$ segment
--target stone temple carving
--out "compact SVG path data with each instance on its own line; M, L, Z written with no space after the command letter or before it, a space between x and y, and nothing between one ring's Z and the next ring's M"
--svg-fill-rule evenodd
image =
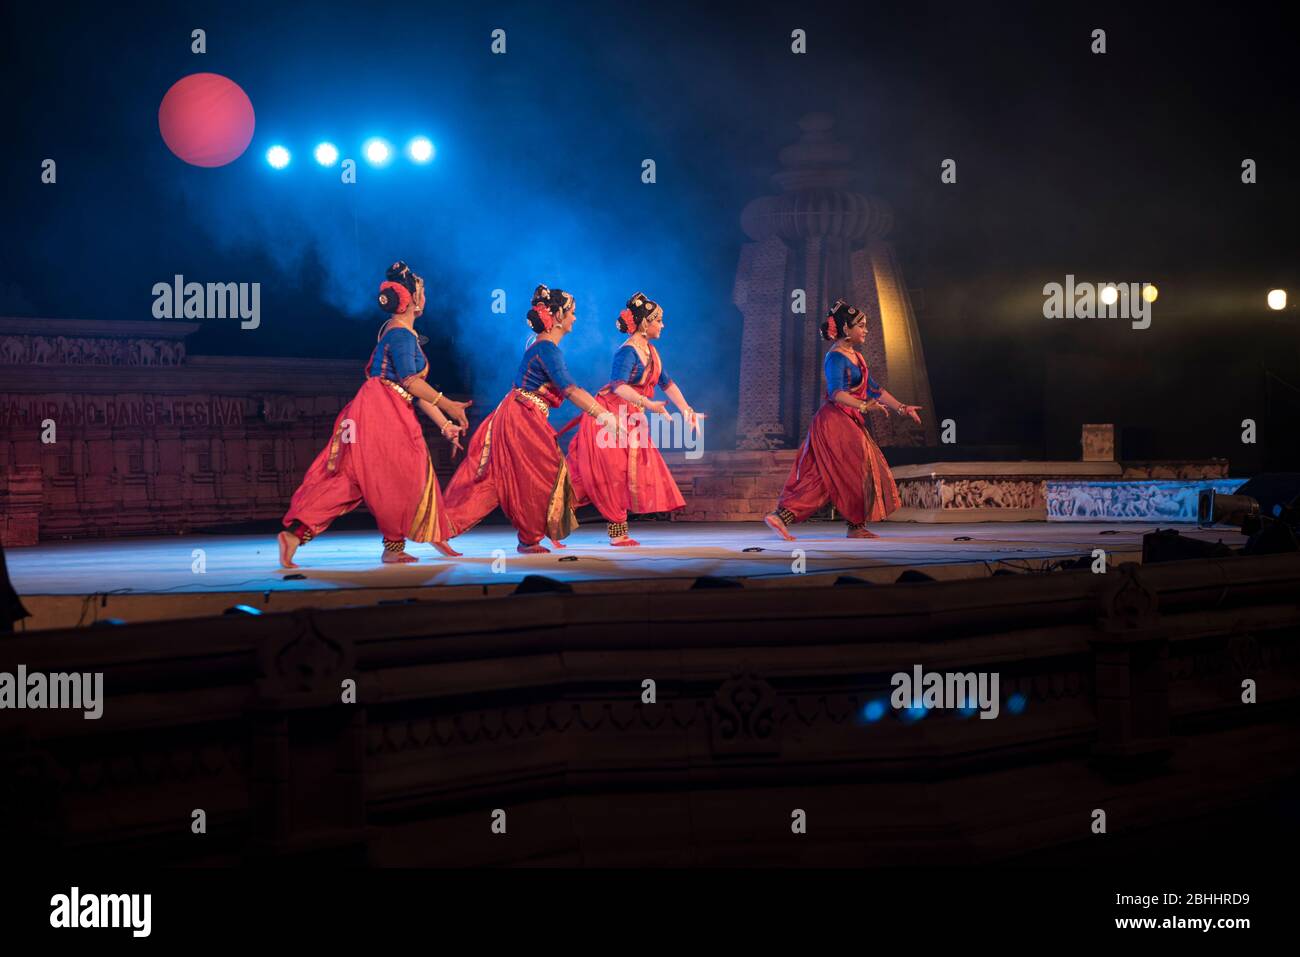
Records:
M0 364L19 365L33 364L82 365L121 365L174 366L183 364L185 356L184 341L141 338L94 338L74 336L0 335Z
M922 427L905 420L873 415L868 420L879 445L937 445L934 410L916 319L891 246L884 240L893 223L893 213L884 202L853 190L852 150L832 137L833 117L813 113L800 120L802 138L779 153L782 169L771 177L782 193L753 199L743 210L740 223L751 241L742 247L732 298L744 317L737 436L741 449L790 448L799 443L823 397L822 362L826 346L817 329L829 305L840 296L867 308L871 317L864 351L872 374L901 400L924 407ZM796 313L797 290L803 290L805 311Z

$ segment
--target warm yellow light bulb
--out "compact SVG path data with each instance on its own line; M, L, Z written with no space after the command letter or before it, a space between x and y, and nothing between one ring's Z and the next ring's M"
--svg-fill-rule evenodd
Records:
M1269 308L1273 310L1281 310L1286 308L1287 300L1287 294L1285 289L1273 289L1268 293L1267 300Z
M1158 288L1153 284L1148 283L1144 285L1142 292L1143 299L1149 303L1156 301L1158 294Z
M1119 296L1117 288L1112 284L1108 284L1102 290L1100 296L1103 303L1107 305L1112 305L1116 303Z

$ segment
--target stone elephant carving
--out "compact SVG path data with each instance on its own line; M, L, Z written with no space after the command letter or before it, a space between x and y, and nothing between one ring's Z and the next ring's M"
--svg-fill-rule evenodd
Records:
M8 364L17 364L24 363L27 359L27 345L21 338L11 336L0 339L0 362Z
M158 354L156 346L151 342L144 340L134 340L131 345L132 364L143 365L152 365L157 364Z
M1073 495L1074 503L1073 516L1099 516L1103 513L1102 503L1083 490L1079 490Z

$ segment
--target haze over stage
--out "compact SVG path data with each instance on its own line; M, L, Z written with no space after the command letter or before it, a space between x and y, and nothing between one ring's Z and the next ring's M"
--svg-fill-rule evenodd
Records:
M238 603L271 612L307 607L334 607L408 599L462 599L506 595L527 575L542 575L565 582L580 591L673 590L688 589L701 575L744 580L745 587L824 586L842 574L878 583L894 582L902 571L916 568L937 579L986 577L999 569L1020 572L1044 570L1056 563L1106 549L1109 564L1141 560L1141 537L1158 526L1094 523L883 524L876 526L880 539L846 540L841 521L796 525L797 542L782 543L762 523L639 523L634 529L641 548L615 549L608 546L603 523L587 524L564 542L568 547L545 555L519 555L512 528L486 524L453 541L464 557L445 560L426 544L409 546L420 562L408 565L381 565L379 536L373 531L332 531L298 550L299 570L278 568L275 535L201 535L51 543L14 550L8 555L10 576L33 617L25 622L28 629L86 625L109 617L130 621L185 618L217 614ZM1185 534L1238 547L1246 539L1233 529L1183 529ZM804 572L795 572L796 548L803 552ZM201 549L204 572L197 572L195 549Z

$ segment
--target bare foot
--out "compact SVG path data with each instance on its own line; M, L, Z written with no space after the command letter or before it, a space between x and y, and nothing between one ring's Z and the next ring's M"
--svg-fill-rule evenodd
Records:
M431 544L443 555L449 557L461 557L462 553L456 551L446 542L438 542L436 541Z
M856 529L850 528L847 532L846 538L857 539L872 539L880 537L866 528Z
M764 522L786 541L792 541L796 540L794 536L790 534L786 525L777 514L772 513L765 516Z
M611 540L610 544L615 547L637 547L641 544L638 541L627 536L624 536L620 538Z
M553 548L558 549L563 549L567 547L562 543L558 541L553 538L548 538Z
M286 530L279 533L278 540L280 567L285 568L296 568L300 567L292 561L294 555L301 543L297 537Z
M523 554L531 554L550 553L549 549L539 543L527 544L521 543L517 545L517 551Z
M397 552L385 551L382 557L383 563L411 563L418 562L419 558L404 551Z

